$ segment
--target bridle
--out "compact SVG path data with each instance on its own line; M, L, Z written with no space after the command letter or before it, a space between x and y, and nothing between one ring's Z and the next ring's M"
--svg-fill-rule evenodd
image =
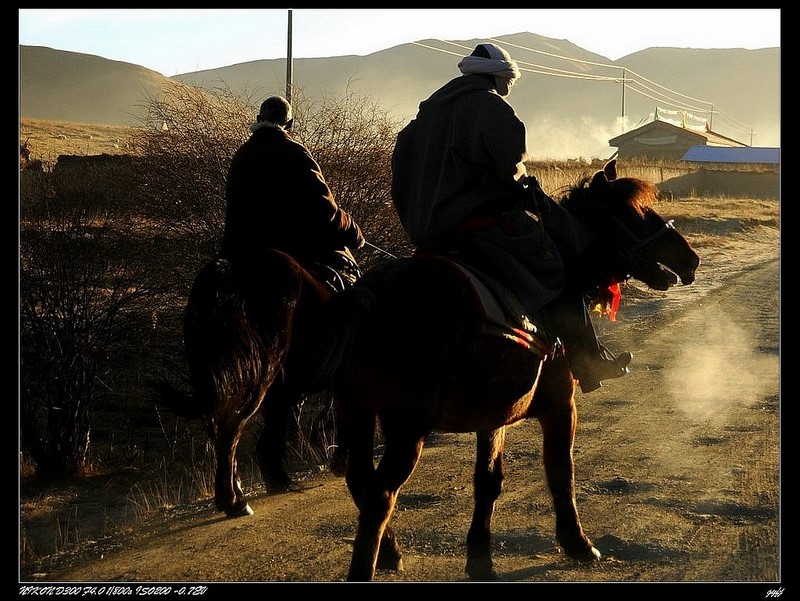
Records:
M617 217L612 217L616 229L626 237L631 245L621 245L622 255L628 257L630 268L627 276L630 277L632 272L636 271L638 267L643 265L646 261L638 254L642 249L649 246L664 235L676 231L674 224L674 220L667 221L653 233L643 238L638 236L624 223Z
M671 231L676 231L673 219L666 221L662 227L652 234L642 239L638 238L618 217L612 217L619 230L623 232L634 244L628 250L633 253L651 244L658 239Z

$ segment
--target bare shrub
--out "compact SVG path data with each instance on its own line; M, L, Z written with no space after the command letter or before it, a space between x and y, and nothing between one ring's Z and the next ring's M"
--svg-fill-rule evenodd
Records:
M225 207L225 185L228 167L234 153L249 136L249 125L254 121L262 98L253 99L248 92L233 92L222 82L217 88L209 89L176 84L165 88L160 95L148 98L146 123L133 131L128 145L146 161L145 183L152 213L163 219L166 231L175 238L175 252L178 259L197 268L218 249L224 227ZM399 125L374 101L357 95L349 89L340 97L329 96L315 102L306 101L300 89L295 92L293 111L295 116L294 137L308 147L320 164L338 203L356 218L371 244L401 253L408 250L405 236L395 215L389 194L391 174L390 159ZM265 199L265 202L291 202L292 182L286 181L286 199ZM370 246L361 261L368 264L375 251Z
M209 91L179 84L169 84L157 95L146 100L147 117L142 126L131 131L127 146L143 159L146 169L142 174L142 182L146 191L146 211L160 223L164 236L172 239L174 258L195 267L215 252L220 240L225 216L225 184L228 166L235 151L246 138L250 112L248 99L223 87Z
M263 97L253 99L248 92L233 92L222 81L217 88L201 88L179 84L169 85L158 95L147 99L147 117L143 126L132 131L128 144L146 166L141 175L146 210L170 245L171 252L165 263L174 288L187 294L195 273L217 252L224 228L225 208L225 187L228 168L234 153L250 135L249 126L254 120ZM387 253L407 254L410 248L394 211L390 196L391 154L399 127L378 104L367 98L358 96L349 89L340 97L329 96L313 103L305 99L301 90L296 90L293 99L294 124L293 137L308 147L318 161L338 203L357 219L371 245L357 256L364 270ZM304 440L319 440L319 425L314 417L323 409L310 404L299 418L299 455L313 456ZM286 198L265 198L263 202L292 202L292 181L286 181Z
M399 221L390 196L391 176L391 157L397 134L402 125L371 99L356 94L348 87L343 97L327 96L312 104L304 100L295 101L296 111L294 134L316 157L340 206L353 215L364 231L365 237L370 244L360 255L362 267L366 268L385 257L375 247L395 255L409 254L412 247Z
M60 192L53 186L38 187L22 196L20 240L20 426L22 451L29 454L36 466L36 477L47 479L83 472L88 465L92 410L100 377L100 367L119 344L130 343L129 337L139 313L150 314L156 305L159 291L146 272L142 254L128 227L119 227L102 197L88 191L80 192L77 183ZM35 197L36 190L46 198Z

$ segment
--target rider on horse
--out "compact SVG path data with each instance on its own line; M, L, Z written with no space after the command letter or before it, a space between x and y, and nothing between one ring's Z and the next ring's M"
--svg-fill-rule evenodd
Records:
M547 325L564 343L573 373L585 393L599 388L601 380L619 377L625 374L632 355L626 351L616 358L598 342L586 305L586 283L576 276L587 253L588 237L579 223L562 207L543 192L534 178L526 174L525 161L528 157L525 126L505 99L521 71L505 50L491 43L480 44L457 65L463 74L447 83L420 104L417 116L399 133L392 159L392 196L402 223L417 249L453 257L486 272L514 291L531 315L541 315Z
M351 216L338 206L317 162L306 148L290 136L293 120L291 104L283 97L271 96L262 103L256 122L250 126L251 136L237 151L229 168L226 193L227 208L221 255L233 259L251 259L262 249L275 249L285 252L334 290L340 290L352 284L360 275L357 263L350 250L362 248L365 242L361 229Z

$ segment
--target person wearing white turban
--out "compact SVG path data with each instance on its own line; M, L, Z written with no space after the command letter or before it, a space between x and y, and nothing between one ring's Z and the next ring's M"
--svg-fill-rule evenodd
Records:
M504 97L508 95L511 87L520 76L520 71L517 64L504 49L493 44L479 44L470 56L465 57L459 62L458 67L462 74L479 74L492 76L495 80L495 88L498 94Z
M565 280L564 260L573 260L586 250L590 241L582 226L567 211L541 191L533 178L529 178L525 165L528 155L526 128L506 99L522 72L506 50L492 43L481 43L457 64L461 73L420 103L416 117L398 134L392 158L392 198L405 231L418 250L458 257L504 284L515 293L531 316L544 315L551 331L565 342L573 372L585 393L600 387L600 380L624 376L632 356L626 352L616 358L598 342L583 298ZM532 196L536 198L535 218L530 212Z

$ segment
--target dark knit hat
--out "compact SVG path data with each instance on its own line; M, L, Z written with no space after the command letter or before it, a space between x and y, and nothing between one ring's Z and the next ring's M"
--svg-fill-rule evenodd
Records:
M287 126L292 120L292 109L290 103L284 98L280 96L273 96L266 99L261 105L257 120L260 122L266 122L281 126Z

